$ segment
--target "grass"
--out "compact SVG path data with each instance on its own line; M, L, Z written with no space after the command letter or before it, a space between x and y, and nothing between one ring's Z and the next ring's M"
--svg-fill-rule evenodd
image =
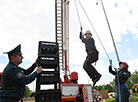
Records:
M135 95L134 93L131 97L130 95L129 102L138 102L138 94L136 93ZM108 98L110 99L106 99L106 102L115 102L115 98Z

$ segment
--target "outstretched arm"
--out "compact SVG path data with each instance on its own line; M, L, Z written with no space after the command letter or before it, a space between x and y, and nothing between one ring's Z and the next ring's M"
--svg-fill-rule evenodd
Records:
M32 73L37 66L38 62L38 59L36 59L35 63L29 68L25 70L24 71L25 74L28 75Z
M112 66L110 64L109 68L109 72L114 75L116 75L116 72L112 70Z
M116 72L112 70L112 60L110 60L109 72L114 75L116 75Z
M82 31L82 25L80 28L80 40L81 38L82 42L85 42L86 38L85 40L84 35Z
M18 68L16 69L11 70L9 74L8 73L8 77L16 83L20 85L25 85L31 83L33 81L34 81L38 74L42 72L42 67L40 66L41 67L37 67L36 71L33 73L29 75L24 75L24 73L19 69Z

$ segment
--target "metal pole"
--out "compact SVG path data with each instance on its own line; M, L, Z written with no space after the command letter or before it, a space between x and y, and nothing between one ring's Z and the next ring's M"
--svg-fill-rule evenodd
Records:
M69 1L68 0L64 0L64 14L63 12L64 15L63 20L64 18L64 22L63 31L64 29L63 33L64 37L62 38L64 38L63 43L64 47L63 48L64 52L65 66L64 65L65 69L65 74L67 77L67 73L69 64Z
M106 13L102 0L101 1L102 6L105 16L108 26L111 36L115 50L117 56L118 62L120 62L119 57L115 43L112 32L110 26Z
M105 16L108 26L111 36L115 50L117 56L118 62L120 62L119 57L115 43L112 32L110 26L106 13L102 0L101 1L102 6ZM121 102L120 88L120 84L118 74L118 70L117 72L117 78L118 86L119 98L119 102Z

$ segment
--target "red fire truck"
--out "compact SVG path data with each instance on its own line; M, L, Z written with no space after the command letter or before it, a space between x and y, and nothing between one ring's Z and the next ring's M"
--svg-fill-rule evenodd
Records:
M61 98L62 98L61 102L93 102L93 99L92 88L91 84L78 84L78 74L79 73L75 72L70 73L69 70L69 0L55 0L55 20L56 28L55 26L56 36L56 42L58 43L59 47L59 64L61 71L62 72L64 73L63 80L62 79L60 85L61 87Z
M92 92L92 88L90 84L88 85L82 84L78 84L78 74L79 73L75 72L70 73L69 70L69 0L55 0L55 8L56 14L55 18L56 18L55 22L56 26L56 41L59 45L59 60L60 69L63 69L64 75L64 81L61 81L61 86L62 102L91 102L93 101Z
M0 85L1 87L1 82L2 76L2 72L0 72Z

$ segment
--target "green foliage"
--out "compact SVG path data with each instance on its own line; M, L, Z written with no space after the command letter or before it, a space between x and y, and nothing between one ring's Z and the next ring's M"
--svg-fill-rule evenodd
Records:
M108 92L113 92L114 91L112 86L109 84L105 84L107 85L101 85L93 87L93 89L96 89L97 91L108 90Z
M129 100L131 102L138 102L138 94L136 93L134 94L132 94L134 95L130 97Z
M131 77L128 79L127 84L130 89L133 89L136 83L137 85L138 81L138 72L136 70L132 75L131 73Z
M25 92L24 97L30 97L32 92L27 85L26 87L25 85Z
M104 90L108 90L108 92L113 92L113 87L109 84L108 84L104 86L103 89Z
M129 98L129 102L138 102L138 94L135 94ZM108 98L110 99L106 99L106 102L115 102L115 98Z
M101 91L103 86L104 85L101 85L93 87L93 89L96 89L97 91Z
M111 82L110 83L111 87L112 85L112 92L115 92L116 90L116 84L114 80Z
M115 98L108 98L110 99L106 99L106 102L115 102Z

